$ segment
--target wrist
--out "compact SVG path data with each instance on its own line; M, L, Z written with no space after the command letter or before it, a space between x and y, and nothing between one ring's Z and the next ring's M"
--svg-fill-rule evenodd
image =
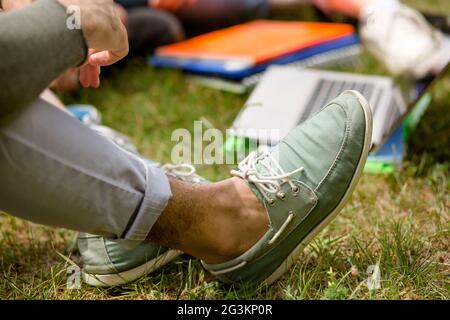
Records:
M91 7L95 5L88 1L76 0L57 0L57 2L63 6L67 10L68 8L75 7L79 9L79 15L81 31L83 32L85 39L88 44L92 34L98 26L95 25L95 10Z

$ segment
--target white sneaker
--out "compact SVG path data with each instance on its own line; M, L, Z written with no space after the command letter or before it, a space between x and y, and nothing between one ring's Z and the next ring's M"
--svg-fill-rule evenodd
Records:
M436 74L443 69L450 60L449 41L445 39L442 33L431 26L419 12L404 5L399 4L392 7L376 10L372 13L368 13L361 24L360 31L362 40L370 51L387 66L391 73L395 75L407 75L416 78L421 78L430 74L435 73Z

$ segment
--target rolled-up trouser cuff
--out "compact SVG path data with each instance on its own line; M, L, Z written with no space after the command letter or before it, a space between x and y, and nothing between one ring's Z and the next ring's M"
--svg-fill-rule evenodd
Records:
M146 177L146 184L147 184L144 197L135 217L122 237L125 241L140 242L146 239L151 229L162 213L172 195L168 179L164 172L159 168L148 165L142 161L145 167ZM125 244L127 242L121 241Z

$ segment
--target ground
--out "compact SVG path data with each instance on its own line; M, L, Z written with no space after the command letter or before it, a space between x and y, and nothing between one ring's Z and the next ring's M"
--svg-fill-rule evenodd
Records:
M449 178L450 156L450 72L434 90L435 99L408 144L407 160L402 170L387 176L364 175L352 199L335 221L316 238L302 255L295 266L278 282L271 286L261 286L255 289L223 285L203 270L198 260L184 256L160 271L127 285L106 289L94 288L84 285L78 290L66 289L67 249L74 235L71 231L40 226L0 213L0 299L290 299L450 299L450 185ZM101 110L105 124L131 136L143 155L161 162L169 161L171 149L175 144L169 141L172 131L177 128L193 129L193 120L203 120L223 130L230 125L247 98L198 87L188 83L179 72L155 70L143 66L141 62L134 61L124 70L103 81L101 90L83 90L79 94L63 97L67 103L81 102L93 104ZM450 6L446 0L434 1L407 1L428 11L450 14ZM221 166L199 166L199 172L210 180L217 180L228 177L229 168ZM384 74L385 70L374 62L370 55L366 54L355 67L358 72ZM368 291L367 280L372 272L368 268L377 264L380 270L381 288ZM310 9L305 17L312 18Z

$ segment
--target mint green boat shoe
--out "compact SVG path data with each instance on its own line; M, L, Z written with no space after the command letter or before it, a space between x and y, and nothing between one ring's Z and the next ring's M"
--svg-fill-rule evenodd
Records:
M101 287L121 285L134 281L161 268L178 257L182 253L175 250L170 250L161 246L148 242L142 243L135 248L128 250L121 246L116 242L103 237L84 233L78 235L77 243L81 259L83 263L81 271L83 281L91 286Z
M178 257L182 252L176 250L172 250L149 242L144 242L135 248L128 250L115 241L107 239L103 237L84 233L79 233L77 240L77 244L82 266L81 272L83 281L90 285L100 287L120 285L134 281L161 268ZM187 165L176 165L166 164L161 167L167 175L183 181L195 184L208 183L205 179L196 174L194 167Z
M269 217L270 223L268 231L255 245L242 255L229 261L219 264L202 263L207 270L224 282L241 284L272 283L281 277L294 263L307 243L335 218L353 192L365 164L371 144L372 122L372 114L366 99L356 91L346 91L327 105L317 114L294 129L276 146L270 150L259 150L252 153L238 165L238 169L230 173L245 180L266 209Z

